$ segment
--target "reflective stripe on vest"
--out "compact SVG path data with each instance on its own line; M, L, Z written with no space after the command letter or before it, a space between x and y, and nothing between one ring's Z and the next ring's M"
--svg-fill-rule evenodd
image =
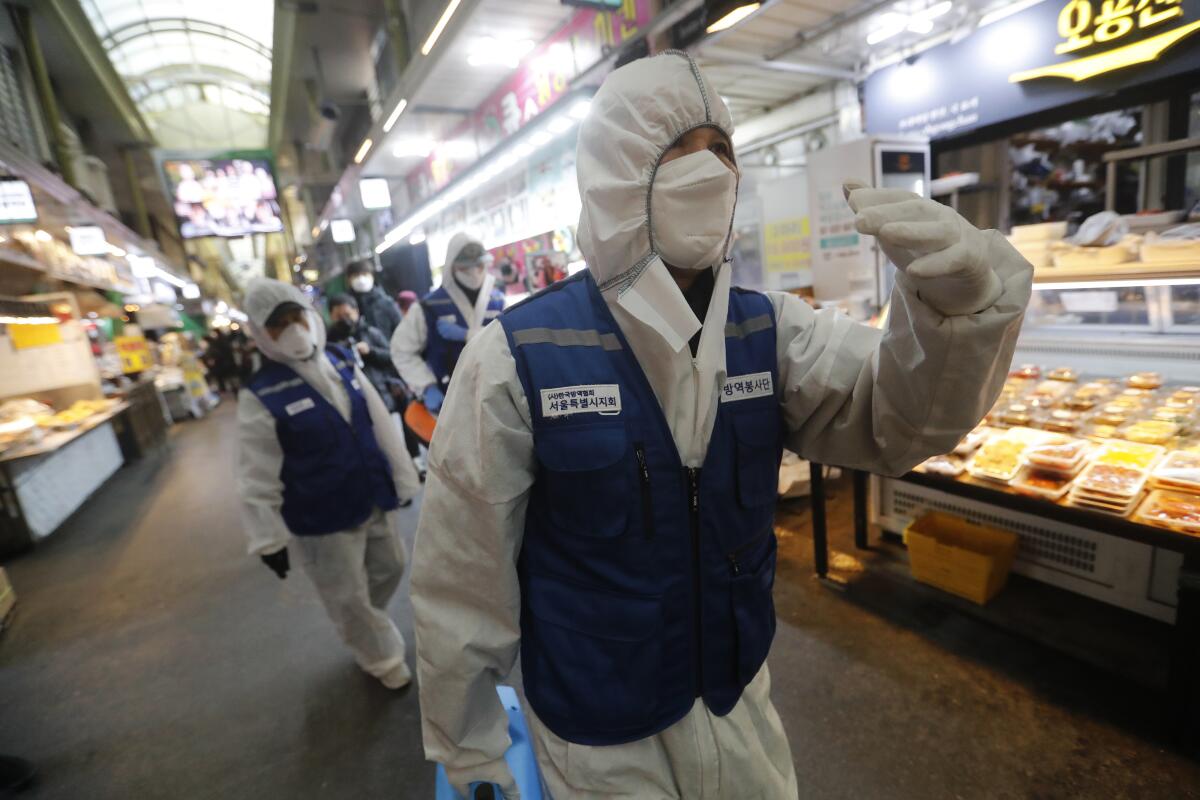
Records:
M526 694L538 717L561 739L588 745L610 745L642 739L669 727L689 712L698 696L717 715L727 714L762 666L775 630L771 592L775 565L774 509L782 444L773 309L764 294L731 291L725 356L728 374L702 469L684 469L660 405L589 273L585 271L504 312L501 319L531 411L537 470L528 505L518 571L521 583L521 651Z
M352 529L366 521L375 508L391 510L398 506L391 469L375 437L365 397L354 376L354 369L347 351L330 345L324 355L337 370L350 403L349 423L329 401L288 366L267 359L248 387L276 419L276 431L284 458L280 476L284 486L281 513L289 530L296 535L322 535Z

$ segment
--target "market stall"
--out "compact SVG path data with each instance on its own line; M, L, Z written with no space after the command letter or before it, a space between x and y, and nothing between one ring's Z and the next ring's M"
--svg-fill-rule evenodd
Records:
M0 553L15 552L49 535L125 462L117 436L117 419L129 406L120 398L105 398L101 389L99 373L87 337L70 294L43 296L35 300L0 299L0 492L6 512L0 519Z

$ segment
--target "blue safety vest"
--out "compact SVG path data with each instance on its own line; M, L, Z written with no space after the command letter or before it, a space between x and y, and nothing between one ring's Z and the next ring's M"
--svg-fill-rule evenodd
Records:
M437 322L441 319L447 319L465 328L470 326L444 287L440 287L428 294L420 301L427 326L426 345L423 357L442 389L447 387L456 364L465 346L464 342L448 341L441 336L437 329ZM500 314L504 307L504 294L495 289L491 294L485 312L485 325Z
M265 359L260 370L251 378L249 388L275 418L277 435L284 455L280 478L283 484L282 516L290 532L300 536L329 534L358 527L368 519L375 508L389 511L399 506L389 462L378 445L363 392L354 374L354 363L348 350L329 344L325 354L338 371L352 406L349 424L336 408L289 366Z
M637 740L662 731L686 715L699 696L716 715L728 714L764 662L776 628L772 592L776 555L773 525L783 430L778 392L774 309L763 294L731 290L725 336L727 373L704 466L692 470L683 465L664 414L638 362L589 273L585 271L512 308L500 317L531 412L537 472L529 501L518 569L521 586L521 652L526 694L538 717L560 738L586 745L609 745Z

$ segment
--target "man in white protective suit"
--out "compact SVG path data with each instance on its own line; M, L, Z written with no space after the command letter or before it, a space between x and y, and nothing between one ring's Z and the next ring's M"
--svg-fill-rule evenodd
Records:
M411 502L421 489L416 469L380 396L346 349L326 344L324 324L300 289L273 279L257 278L250 282L244 299L248 328L265 360L238 398L239 461L237 473L243 523L251 555L257 555L282 580L290 570L289 543L299 551L301 563L340 635L362 669L393 690L411 682L403 638L387 613L387 604L399 586L405 565L404 546L397 527L396 509Z
M495 278L487 269L493 260L479 241L461 231L450 238L441 285L411 306L392 336L390 344L393 361L401 377L423 402L431 413L438 414L456 364L467 342L500 314L504 307L504 294L495 287Z
M497 783L509 799L518 795L505 763L506 716L493 687L513 669L518 652L538 763L555 800L583 798L797 798L798 786L786 736L772 703L766 657L775 628L772 588L776 555L773 518L780 454L785 445L807 459L895 475L950 447L985 414L1003 385L1031 288L1032 268L996 231L980 232L945 206L896 190L846 187L859 232L874 235L900 269L885 329L872 329L831 311L814 311L796 296L731 289L728 256L738 181L729 111L689 56L673 51L631 63L608 76L580 127L577 166L582 205L578 236L588 269L511 308L474 338L461 357L432 445L426 494L415 547L413 589L425 749L463 793L480 781Z

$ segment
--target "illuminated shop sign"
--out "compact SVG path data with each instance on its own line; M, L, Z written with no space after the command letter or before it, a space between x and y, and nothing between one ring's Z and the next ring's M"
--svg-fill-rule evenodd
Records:
M1103 0L1097 9L1091 0L1070 0L1058 13L1057 32L1061 40L1055 47L1055 54L1087 55L1064 62L1013 73L1008 80L1013 83L1051 77L1066 78L1078 82L1109 72L1155 61L1174 45L1200 30L1200 20L1187 21L1182 0Z
M960 41L942 45L871 74L863 86L865 126L869 133L922 135L932 139L955 137L974 130L1152 84L1163 86L1200 71L1200 0L1047 0L978 29Z

